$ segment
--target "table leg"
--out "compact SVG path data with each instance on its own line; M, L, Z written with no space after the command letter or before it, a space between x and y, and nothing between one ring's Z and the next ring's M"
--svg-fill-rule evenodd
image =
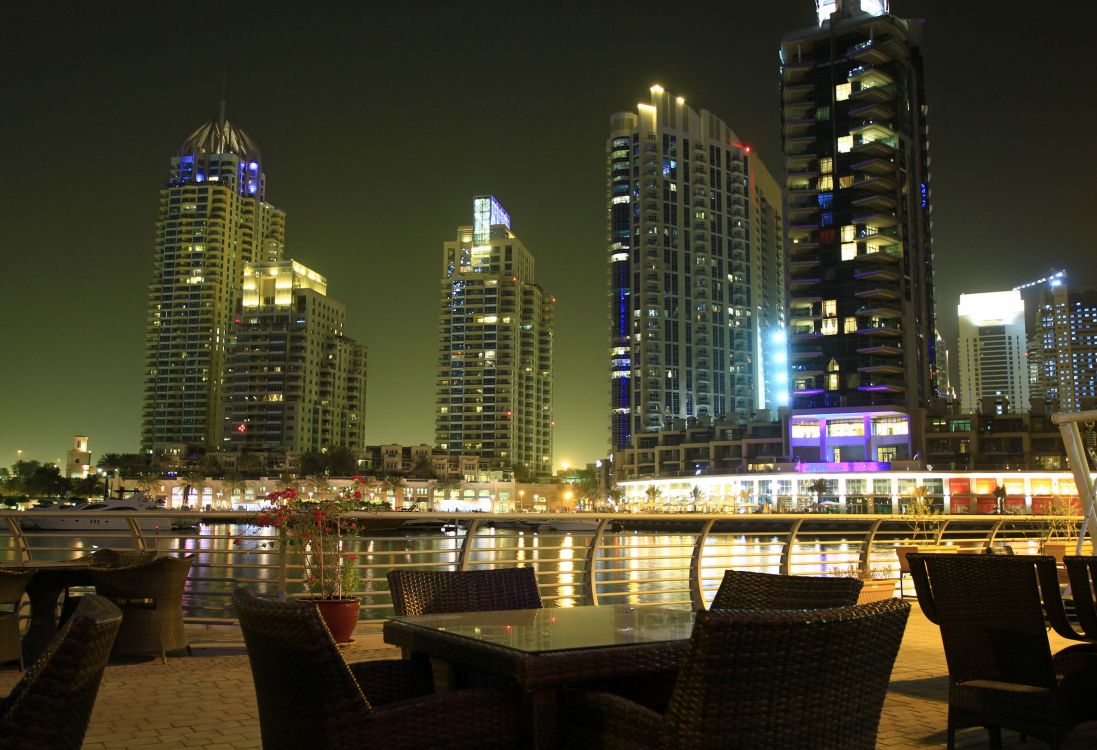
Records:
M30 604L30 617L27 631L23 639L22 644L25 662L29 665L46 649L58 630L56 615L57 601L65 586L34 586L34 579L28 587L27 593Z
M555 688L548 688L529 691L524 694L523 706L527 719L525 723L527 732L525 746L542 750L555 750L558 746L558 721L557 692Z

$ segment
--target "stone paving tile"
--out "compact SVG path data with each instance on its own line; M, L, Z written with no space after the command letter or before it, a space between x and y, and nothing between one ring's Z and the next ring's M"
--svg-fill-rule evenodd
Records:
M260 747L257 709L248 661L238 636L219 632L213 639L205 629L192 631L192 641L200 645L191 657L170 657L166 666L157 659L110 664L106 670L84 744L85 750L167 750L171 748L206 748L210 750L252 750ZM888 750L935 750L944 748L947 710L947 673L938 631L915 607L893 672L891 684L883 710L877 747ZM379 633L365 633L343 651L348 661L399 657L399 651L383 644ZM1078 727L1063 746L1063 750L1089 750L1097 746L1097 721ZM958 733L957 748L965 750L990 747L985 730L973 729ZM1036 739L1021 743L1017 733L1003 732L1003 746L1012 750L1035 750L1048 747ZM20 677L16 669L0 669L0 695L6 695ZM1068 644L1052 635L1053 649Z

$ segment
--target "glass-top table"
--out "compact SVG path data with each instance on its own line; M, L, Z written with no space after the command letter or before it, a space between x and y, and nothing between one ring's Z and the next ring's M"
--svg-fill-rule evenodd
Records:
M454 676L450 687L462 687L462 674L478 673L511 685L525 694L529 747L556 747L556 690L566 686L601 688L624 684L634 687L649 684L660 690L672 684L692 631L694 612L685 609L615 605L426 615L392 618L383 627L384 641L401 647L412 657L429 657L446 663Z
M689 610L621 605L608 606L515 610L427 615L394 618L391 622L453 635L531 654L580 649L611 648L615 646L687 640L692 630L694 612Z

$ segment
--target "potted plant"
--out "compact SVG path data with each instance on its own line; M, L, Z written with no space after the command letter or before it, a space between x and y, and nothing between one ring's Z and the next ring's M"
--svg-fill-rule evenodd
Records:
M302 497L295 488L289 487L266 495L271 505L263 510L252 520L252 525L274 527L283 531L286 545L299 546L303 560L305 584L310 593L299 598L316 604L337 643L349 643L358 619L360 601L354 594L359 588L357 556L346 551L343 535L357 530L357 522L342 518L343 514L361 509L361 491L353 489L325 496L324 487L312 493L310 497Z
M883 565L872 566L866 571L861 564L855 563L850 565L839 573L839 575L861 579L863 586L858 596L857 605L893 598L896 582L890 567Z

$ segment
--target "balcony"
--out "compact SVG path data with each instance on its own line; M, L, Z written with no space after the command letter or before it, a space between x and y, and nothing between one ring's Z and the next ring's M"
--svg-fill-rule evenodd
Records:
M886 158L894 154L898 144L897 138L891 137L872 138L855 136L854 144L851 153L857 159L876 158Z
M808 73L815 67L813 62L798 61L787 63L781 67L782 80L785 85L795 85L803 82Z
M861 89L872 87L891 86L893 87L895 83L894 79L880 68L875 66L866 64L855 67L848 73L848 81L856 88L859 83Z
M872 103L890 103L895 97L895 87L892 85L874 85L865 87L855 88L851 93L849 99L851 106Z
M849 54L851 58L867 65L873 65L886 63L892 60L890 55L885 52L878 40L874 39L870 39L850 47Z
M851 201L851 205L857 209L885 211L893 212L897 204L893 194L879 193L869 193Z
M869 212L854 216L854 223L859 224L872 225L873 228L892 227L897 224L897 217L894 211L876 210L872 210ZM873 234L879 234L878 231ZM865 231L868 231L868 226Z
M809 222L819 211L819 207L817 202L808 203L804 203L792 204L788 205L786 219L789 223L801 224Z
M851 106L849 110L849 114L851 118L855 118L878 121L890 121L894 119L894 108L887 103L870 101L856 106Z
M784 119L784 134L787 140L808 134L812 128L816 125L816 119L812 116L801 116L793 118Z
M790 177L818 176L817 166L815 162L817 156L811 151L797 153L787 153L785 162L786 172Z
M857 354L863 354L881 356L893 356L898 357L902 356L903 352L900 346L888 343L871 343L856 349Z
M786 106L791 103L798 102L812 104L808 100L811 94L814 90L814 86L808 82L801 84L791 84L782 86L782 101Z
M794 156L807 155L814 157L814 147L816 139L812 133L805 135L798 135L794 137L786 137L784 145L786 156L786 162Z
M797 275L819 265L820 261L816 256L811 258L795 259L789 261L789 269L791 274Z
M866 379L868 382L858 385L857 391L868 392L901 393L907 390L902 380L893 379L880 376L872 376Z
M886 323L878 322L868 322L864 324L858 323L864 327L860 327L854 332L860 336L870 337L901 338L903 335L902 327L897 324L891 323Z
M789 282L790 296L796 296L795 291L807 289L815 286L821 282L821 278L814 276L810 277L789 278Z
M851 164L851 170L857 173L879 176L893 176L896 172L896 165L893 158L887 157L872 157L856 161Z
M853 189L864 192L871 192L887 194L894 194L896 187L896 182L889 176L882 176L870 175L854 182ZM888 162L889 166L893 166L892 162Z
M789 257L801 257L814 252L818 249L818 243L809 235L808 239L793 243L789 245Z
M863 360L861 366L857 367L857 371L863 373L883 375L900 375L904 374L904 370L901 360L897 362L896 360L874 357L870 357L866 360Z

